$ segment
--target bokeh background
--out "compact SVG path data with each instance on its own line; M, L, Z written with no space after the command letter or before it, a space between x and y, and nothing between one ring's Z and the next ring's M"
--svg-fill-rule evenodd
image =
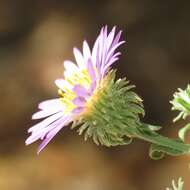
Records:
M176 137L178 129L184 125L183 121L173 124L172 120L176 113L171 113L169 101L177 87L185 88L190 79L190 1L169 0L165 1L129 0L84 1L38 0L0 0L0 6L0 190L154 190L163 190L170 185L172 179L182 176L185 181L185 190L190 189L190 172L188 168L190 157L185 156L176 158L167 157L159 161L154 161L149 158L148 153L149 144L138 140L130 145L110 148L98 147L90 141L84 142L83 138L68 128L63 129L41 154L37 156L36 151L38 143L25 147L24 142L27 137L27 129L36 122L31 121L31 114L36 111L38 102L47 99L57 97L57 89L54 84L55 79L62 76L63 70L62 63L64 59L73 59L72 50L73 46L81 47L84 38L92 45L102 26L106 24L111 28L116 25L123 30L123 38L128 42L121 48L122 54L120 61L113 66L118 69L118 78L127 76L131 83L136 84L136 92L143 98L146 111L145 121L151 123L164 126L161 133L171 137Z

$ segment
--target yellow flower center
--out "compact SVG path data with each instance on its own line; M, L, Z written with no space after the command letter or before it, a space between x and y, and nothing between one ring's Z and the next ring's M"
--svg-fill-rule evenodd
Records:
M91 79L89 74L87 70L81 70L83 71L72 73L71 75L67 76L65 76L65 80L68 84L68 85L73 87L78 84L86 88L87 89L89 89L91 83ZM62 102L64 107L64 111L67 113L68 113L73 110L76 106L72 101L76 96L76 95L72 90L67 87L69 86L64 86L64 88L58 90L58 94L61 96L60 98Z

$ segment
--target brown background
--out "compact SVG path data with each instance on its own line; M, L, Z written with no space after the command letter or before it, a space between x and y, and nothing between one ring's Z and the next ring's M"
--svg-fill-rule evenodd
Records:
M112 148L98 147L90 141L86 142L68 127L61 131L56 137L40 155L36 155L37 143L25 148L24 142L27 137L26 129L35 123L31 119L31 114L36 111L38 102L47 99L57 97L57 90L53 81L57 78L62 76L63 70L62 63L64 59L73 59L72 50L73 46L81 47L84 38L92 45L101 27L106 24L111 28L114 24L124 31L122 38L128 42L121 48L122 54L120 61L114 66L118 71L118 78L127 76L130 81L137 86L136 91L144 100L146 112L145 121L151 123L164 126L161 133L175 138L178 130L183 125L183 121L172 125L172 120L176 113L171 113L169 101L172 97L173 92L179 87L184 89L190 78L190 1L169 0L165 1L131 0L83 1L19 0L0 0L0 6L0 190L163 190L170 185L172 178L176 179L180 176L184 177L186 190L190 189L190 173L188 166L190 158L186 156L177 158L167 157L159 161L150 160L148 156L148 143L137 141L130 145Z

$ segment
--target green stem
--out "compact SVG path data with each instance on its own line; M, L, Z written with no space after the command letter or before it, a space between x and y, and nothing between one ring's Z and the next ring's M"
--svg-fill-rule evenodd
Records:
M158 158L155 158L156 160L157 159L163 156L163 152L164 153L175 156L181 155L188 154L190 153L190 144L186 144L183 142L179 140L171 139L167 137L165 137L159 134L155 131L151 130L150 127L154 127L151 125L142 123L142 126L139 127L134 129L134 128L129 131L130 134L134 137L152 143L151 149L150 151L151 157L153 157L154 158L154 153L159 153L159 154ZM156 125L155 128L157 127Z
M142 138L142 139L161 146L166 146L173 149L179 149L177 150L185 152L190 153L190 145L188 144L186 144L181 141L177 141L173 139L171 139L167 137L165 137L159 134L154 131L150 131L153 133L150 135L149 135L145 133Z

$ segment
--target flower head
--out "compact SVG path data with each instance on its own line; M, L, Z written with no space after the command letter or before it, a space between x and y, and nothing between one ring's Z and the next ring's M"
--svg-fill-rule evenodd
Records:
M56 99L47 100L40 103L38 107L39 111L33 114L32 119L45 119L30 128L29 128L28 132L31 133L25 142L27 145L32 143L38 140L43 140L39 147L38 154L50 141L62 128L72 122L81 122L82 119L90 115L93 109L94 102L98 102L99 99L101 99L100 91L106 87L107 88L110 79L111 74L110 67L113 63L117 61L120 54L120 52L116 52L116 49L125 41L120 41L121 31L116 34L116 28L115 26L109 34L107 31L107 25L101 29L100 33L97 38L91 51L88 44L85 40L83 43L83 48L82 52L78 49L74 47L73 51L76 62L76 64L68 60L64 62L64 78L55 80L55 83L59 89L58 92L60 97Z

